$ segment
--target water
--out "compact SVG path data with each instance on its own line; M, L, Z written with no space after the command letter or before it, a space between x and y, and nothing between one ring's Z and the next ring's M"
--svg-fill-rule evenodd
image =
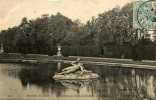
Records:
M115 67L109 68L105 66L85 65L87 69L88 69L92 70L100 75L100 78L96 80L71 80L57 81L53 79L52 78L56 71L60 70L60 67L56 67L60 64L53 63L55 64L0 64L0 99L29 99L33 100L36 99L44 100L42 99L61 100L87 100L85 99L92 100L155 100L156 98L156 71L126 68ZM61 64L61 68L62 68L69 65L63 64Z

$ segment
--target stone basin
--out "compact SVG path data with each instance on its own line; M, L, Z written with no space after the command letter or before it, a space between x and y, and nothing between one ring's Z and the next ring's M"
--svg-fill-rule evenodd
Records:
M58 73L53 76L53 79L55 79L59 80L57 79L62 80L71 80L69 79L74 80L78 79L81 80L94 79L100 78L99 77L99 75L90 71L88 72L84 72L83 74L79 74L81 73L79 70L78 72L67 74L62 75L58 74Z

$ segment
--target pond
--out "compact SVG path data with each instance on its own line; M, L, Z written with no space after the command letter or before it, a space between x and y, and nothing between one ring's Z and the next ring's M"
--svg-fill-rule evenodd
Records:
M24 99L39 100L37 99L44 100L42 99L61 100L82 100L86 99L91 100L152 100L156 99L155 95L156 93L156 71L140 69L123 68L117 67L110 67L99 65L101 66L93 65L85 65L86 69L92 70L94 72L98 73L100 76L100 78L95 80L66 80L58 81L60 80L55 80L52 78L55 73L60 70L60 68L57 63L47 64L19 64L1 63L0 66L0 99L20 99L18 100ZM61 68L68 66L67 64L61 64Z

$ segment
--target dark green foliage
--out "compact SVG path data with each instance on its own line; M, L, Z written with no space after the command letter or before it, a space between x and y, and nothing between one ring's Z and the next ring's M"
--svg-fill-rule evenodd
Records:
M34 20L28 20L27 18L23 18L20 25L1 31L0 38L1 42L3 42L4 46L5 52L10 52L15 53L15 52L27 54L27 53L40 54L45 54L52 55L56 54L57 50L57 45L60 44L63 46L62 51L65 56L100 56L104 57L127 58L132 58L137 60L146 59L155 59L155 53L153 53L155 49L155 43L141 39L139 40L137 37L137 30L133 28L133 4L131 3L126 5L122 8L117 7L110 10L106 12L100 14L97 18L93 17L89 20L88 20L86 24L82 24L79 20L73 21L59 13L55 15L42 15L41 17Z
M56 45L65 41L65 37L66 37L72 33L73 29L71 28L75 25L74 24L71 20L64 16L59 13L57 15L47 16L49 15L44 15L40 18L38 18L35 20L29 20L28 22L27 18L23 18L21 23L19 26L11 28L7 30L1 32L2 34L2 41L5 47L4 48L6 52L14 52L27 53L31 53L48 54L52 54L56 53Z
M98 47L93 45L94 46L63 46L62 48L62 52L64 55L65 56L72 56L70 55L75 56L97 56L101 55L101 53Z

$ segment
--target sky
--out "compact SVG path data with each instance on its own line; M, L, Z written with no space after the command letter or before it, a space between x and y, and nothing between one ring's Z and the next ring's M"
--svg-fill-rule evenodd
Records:
M3 30L13 26L18 25L23 17L27 17L29 19L34 19L44 14L50 14L48 15L55 14L58 12L59 12L73 20L79 19L80 21L84 23L88 20L91 19L92 16L96 16L95 17L100 13L104 13L102 12L107 11L117 6L119 6L121 7L130 2L135 1L133 0L0 0L0 8L1 6L0 13L0 30Z

